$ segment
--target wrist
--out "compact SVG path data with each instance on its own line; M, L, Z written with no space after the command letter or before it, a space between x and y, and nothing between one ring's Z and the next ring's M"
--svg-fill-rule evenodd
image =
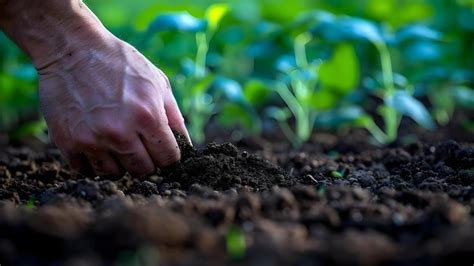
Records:
M32 60L34 66L39 70L45 68L69 57L76 51L86 48L104 45L112 36L89 9L79 0L18 0L7 2L13 4L8 4L2 10L6 14L5 19L0 20L0 25L8 36L20 46Z

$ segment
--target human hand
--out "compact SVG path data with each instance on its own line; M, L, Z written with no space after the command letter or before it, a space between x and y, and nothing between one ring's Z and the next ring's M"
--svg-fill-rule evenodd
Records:
M180 159L180 152L172 130L188 136L183 119L172 93L167 77L133 47L111 35L101 36L99 42L91 42L90 46L70 51L65 57L45 67L38 69L41 107L48 125L50 138L74 169L86 171L91 167L96 175L104 175L121 176L125 169L134 176L140 177L155 172L156 166L164 167Z
M48 125L50 138L74 169L86 171L91 168L96 175L121 176L125 170L138 177L150 174L158 167L166 166L180 159L180 152L172 131L174 130L189 138L182 116L178 108L166 76L134 48L116 37L107 30L82 0L18 0L0 2L0 28L21 47L31 59L39 74L41 107Z

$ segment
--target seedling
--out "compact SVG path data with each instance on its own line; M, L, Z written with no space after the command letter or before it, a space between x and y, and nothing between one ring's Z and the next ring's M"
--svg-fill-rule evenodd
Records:
M398 129L403 115L409 116L420 125L426 128L430 129L434 128L434 123L430 114L422 103L413 97L414 89L407 83L397 84L396 79L398 76L392 71L392 60L388 44L400 44L409 40L417 39L436 40L440 39L440 34L422 25L416 25L407 27L399 31L393 36L383 32L373 23L362 19L349 17L327 19L325 22L326 28L319 27L313 30L329 39L340 41L345 40L358 41L362 40L371 43L378 53L381 66L382 83L381 85L382 89L375 91L375 95L379 97L383 100L383 105L378 108L378 112L382 117L384 124L383 129L378 126L370 115L364 115L357 119L357 123L367 129L378 142L385 144L395 141L398 135Z
M215 99L208 91L215 78L206 68L206 60L209 49L209 44L217 29L222 18L228 11L228 6L225 4L215 4L207 8L205 19L199 19L190 15L189 13L175 13L159 15L150 25L148 31L149 33L166 31L177 31L184 32L195 35L196 45L195 59L186 58L182 62L182 71L173 78L173 86L183 115L187 118L188 130L193 140L198 143L202 143L205 139L204 130L205 126L214 112L216 107Z
M311 34L304 33L297 36L294 43L294 57L285 58L279 62L279 67L284 73L275 84L275 89L287 107L272 107L267 109L267 115L277 120L283 132L295 147L300 147L311 135L314 126L314 122L318 111L311 105L315 103L315 97L316 87L318 83L318 73L321 62L320 60L315 60L308 62L306 51L306 46L311 40ZM289 121L292 116L295 120L295 129L291 127Z
M245 256L246 248L245 234L244 233L240 228L234 225L230 227L229 231L227 232L225 240L226 240L226 246L227 252L230 258L234 260L240 260Z
M29 210L33 210L35 207L35 203L36 197L33 195L31 195L28 200L26 204L26 209Z
M333 170L335 171L331 171L331 176L337 178L342 178L344 176L343 173Z

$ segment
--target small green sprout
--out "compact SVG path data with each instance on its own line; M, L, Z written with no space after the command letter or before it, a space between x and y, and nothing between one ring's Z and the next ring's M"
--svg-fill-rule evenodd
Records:
M35 203L36 197L33 195L31 195L28 200L26 204L26 209L29 210L33 210L35 207Z
M239 260L243 258L245 256L246 248L246 244L245 235L243 231L238 226L232 225L226 235L226 244L227 252L231 259L235 260Z
M341 167L337 170L335 170L331 171L331 176L337 178L342 178L344 177L346 173L346 169Z
M321 185L318 190L318 195L322 197L323 196L324 196L326 189L324 185Z
M331 171L331 176L337 178L342 178L343 176L343 174L337 171Z

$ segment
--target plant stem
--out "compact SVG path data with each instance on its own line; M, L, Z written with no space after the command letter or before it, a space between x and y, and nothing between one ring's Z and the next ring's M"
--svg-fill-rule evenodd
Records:
M385 91L387 96L392 95L395 91L392 66L391 58L389 50L387 46L384 42L376 42L378 43L374 43L374 44L378 51L380 55L381 65Z
M297 136L299 142L304 142L309 137L310 129L307 118L306 113L304 109L299 102L297 98L293 95L288 87L284 83L280 83L275 87L278 93L285 102L295 117L297 125L296 132L297 132L296 136Z
M392 64L390 52L387 46L384 42L376 42L374 44L378 51L380 55L381 64L384 86L384 92L383 97L385 101L391 97L392 97L396 90L394 83ZM385 106L382 115L384 120L385 128L385 133L386 139L385 143L394 141L397 137L398 133L398 128L402 117L398 114L397 110L389 106Z
M384 133L371 118L366 124L365 122L365 127L378 142L382 144L385 144L389 142L387 134Z
M302 143L291 129L287 122L285 121L279 121L280 129L281 127L282 131L287 138L288 139L289 139L293 146L293 147L297 148L301 146Z
M196 78L200 78L204 77L205 74L206 58L208 52L209 46L207 41L207 37L205 32L199 32L196 34L196 38L197 50L195 64L195 76Z
M306 44L310 42L311 40L311 35L307 33L302 33L296 37L294 45L294 48L296 63L299 68L303 68L307 66L308 64L306 52L306 47L305 49Z

